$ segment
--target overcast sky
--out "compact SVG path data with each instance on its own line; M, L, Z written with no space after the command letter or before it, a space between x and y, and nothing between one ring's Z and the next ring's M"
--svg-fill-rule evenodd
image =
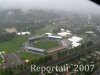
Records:
M19 8L26 9L33 8L48 9L57 9L61 10L74 11L81 11L92 12L97 13L95 12L100 13L100 6L93 3L88 0L0 0L0 7L5 8Z

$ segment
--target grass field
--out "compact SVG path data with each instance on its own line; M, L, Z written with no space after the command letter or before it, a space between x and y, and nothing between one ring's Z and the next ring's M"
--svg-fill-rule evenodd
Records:
M38 35L43 34L49 32L53 32L53 30L57 28L56 26L52 25L47 25L43 28L39 29L35 31L35 34Z
M1 64L3 60L0 56L0 64Z
M38 42L33 45L33 46L39 48L48 50L47 49L53 48L58 46L58 42L54 40L42 40Z
M0 43L0 51L5 51L7 53L14 53L18 51L19 49L20 51L20 48L25 41L27 40L27 36L21 36L17 37L11 40L6 42Z
M29 59L30 61L33 60L37 59L43 56L39 55L37 55L27 52L20 52L20 54L19 54L23 60Z
M7 42L0 43L0 51L5 51L7 53L15 53L21 50L21 48L19 47L21 47L23 43L27 41L28 36L20 36L18 37L17 37ZM27 52L20 52L19 54L23 60L30 59L28 60L33 60L38 58L42 56L38 55L35 55ZM2 58L0 56L0 63L2 63Z

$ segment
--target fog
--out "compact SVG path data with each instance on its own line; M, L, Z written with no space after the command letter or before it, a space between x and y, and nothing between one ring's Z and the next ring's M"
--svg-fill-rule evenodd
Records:
M31 8L40 9L53 9L56 10L54 9L59 10L72 11L85 12L100 13L100 6L95 4L95 3L90 2L92 1L86 0L0 0L0 7L3 8L7 9L10 8L16 8L25 9L23 10L28 9L33 9Z

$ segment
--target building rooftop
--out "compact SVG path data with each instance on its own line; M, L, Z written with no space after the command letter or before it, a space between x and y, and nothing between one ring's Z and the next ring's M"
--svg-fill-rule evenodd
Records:
M82 38L76 36L72 36L74 37L68 39L69 41L74 42L78 42L82 40Z
M49 36L50 36L54 34L47 32L49 33L44 33Z
M9 33L11 33L15 32L16 34L17 30L17 29L13 27L14 28L8 28L2 29Z
M99 51L95 51L96 54L100 55L100 52Z
M31 34L31 33L27 31L28 32L18 32L17 35L22 35Z
M64 36L71 35L71 33L67 32L62 32L57 34L60 36Z
M73 36L73 37L68 39L71 43L72 41L72 47L76 47L82 44L78 43L84 38L76 37L78 36Z
M31 40L35 40L33 39L43 38L45 36L43 35L35 35L37 36L33 36L28 39Z
M35 51L44 52L45 50L46 49L42 49L33 47L26 47L26 49L29 49Z
M77 47L78 46L82 44L76 42L72 42L72 45L73 47Z
M70 30L66 30L65 32L65 29L61 29L61 32L57 34L60 36L64 36L71 35L71 31Z
M50 38L61 39L63 38L60 36L47 36Z

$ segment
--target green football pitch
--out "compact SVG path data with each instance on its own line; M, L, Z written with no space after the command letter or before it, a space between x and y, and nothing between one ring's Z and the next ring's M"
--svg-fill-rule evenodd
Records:
M53 48L58 46L58 42L55 40L49 40L45 39L47 40L41 40L33 44L33 46L39 48L49 50L47 49Z

